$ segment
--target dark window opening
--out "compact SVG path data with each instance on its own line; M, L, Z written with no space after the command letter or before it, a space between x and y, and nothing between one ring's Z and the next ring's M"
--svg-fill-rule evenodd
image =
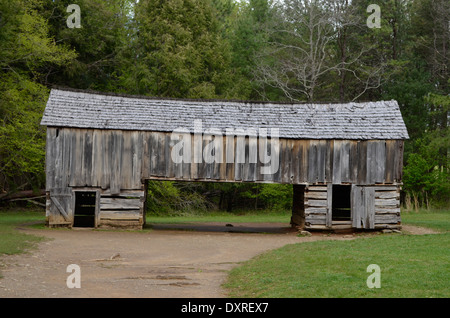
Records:
M351 221L351 198L350 200L351 186L349 185L333 185L332 200L332 221Z
M95 227L95 219L96 197L96 192L87 192L75 191L75 205L74 218L74 222L73 227Z

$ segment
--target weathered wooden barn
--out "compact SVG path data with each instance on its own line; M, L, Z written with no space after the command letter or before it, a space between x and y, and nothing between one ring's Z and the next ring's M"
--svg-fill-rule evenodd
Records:
M306 104L204 100L182 100L129 96L63 89L52 89L41 124L47 126L46 161L47 221L49 226L131 227L141 228L145 223L146 179L222 182L264 182L293 184L294 192L292 223L310 229L335 229L342 228L371 229L400 227L400 196L404 140L409 137L396 101L336 104Z

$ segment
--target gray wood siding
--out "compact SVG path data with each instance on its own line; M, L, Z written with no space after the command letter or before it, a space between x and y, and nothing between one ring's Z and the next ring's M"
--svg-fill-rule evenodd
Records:
M46 161L47 178L46 185L47 190L69 187L97 187L110 190L112 194L118 194L122 190L141 189L143 179L158 179L200 181L260 182L300 184L349 183L360 185L391 184L401 183L403 154L403 140L370 140L366 141L346 140L307 140L279 139L279 167L275 174L262 174L261 169L264 165L259 158L260 144L251 142L247 136L245 140L245 153L238 150L236 137L230 142L223 138L222 162L207 163L202 157L201 162L194 162L194 149L192 149L191 162L176 163L170 158L175 142L170 140L170 133L156 132L63 128L48 127ZM226 152L233 147L233 164L227 161ZM203 148L210 143L213 137L203 135Z
M347 228L368 229L395 228L399 227L401 222L400 211L400 187L397 185L385 185L363 186L352 185L351 192L351 220L345 225L338 221L332 221L332 216L331 209L332 203L331 184L326 185L308 186L305 190L305 207L306 229L328 229Z

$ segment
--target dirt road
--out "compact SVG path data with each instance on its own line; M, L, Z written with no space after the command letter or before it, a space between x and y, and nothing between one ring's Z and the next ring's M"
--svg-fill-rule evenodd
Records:
M259 225L235 227L227 227L223 224L204 224L196 228L184 227L185 231L175 230L162 226L157 227L148 232L107 231L51 229L41 230L27 229L22 231L49 238L39 244L37 249L25 254L0 257L0 271L3 276L0 280L0 297L33 298L87 297L106 298L112 297L153 298L199 298L203 297L214 298L227 296L221 286L229 270L240 263L268 250L278 248L287 244L319 240L340 239L352 239L352 235L326 235L318 233L308 237L298 237L296 232L288 231L279 225ZM67 288L66 280L71 273L66 271L69 264L79 265L81 273L81 288Z

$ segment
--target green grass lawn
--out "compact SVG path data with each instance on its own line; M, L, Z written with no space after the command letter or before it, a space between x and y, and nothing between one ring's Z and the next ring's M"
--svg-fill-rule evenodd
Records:
M26 210L17 209L13 210L8 210L4 211L0 210L0 255L7 254L7 255L21 253L35 246L35 244L44 238L26 234L20 232L16 229L19 225L32 222L37 222L39 221L44 222L45 218L45 212L34 210Z
M427 210L423 209L418 212L412 211L410 212L402 211L401 215L402 221L405 224L426 227L441 231L449 231L450 227L450 210Z
M207 214L188 214L184 216L156 216L147 214L146 219L146 224L168 224L183 223L206 222L215 222L238 223L262 223L266 222L273 223L285 223L289 225L291 215L291 211L243 211L241 212L228 213L226 212L210 212Z
M442 231L440 234L421 235L383 234L346 241L328 241L293 244L261 255L232 270L224 287L228 289L230 297L260 297L275 298L308 297L333 298L346 297L350 298L369 297L385 298L396 297L433 297L446 298L450 296L450 211L436 211L430 212L423 211L419 212L403 213L402 218L404 224L427 226ZM377 264L380 268L381 288L368 288L366 281L373 272L367 273L367 267L371 264Z

